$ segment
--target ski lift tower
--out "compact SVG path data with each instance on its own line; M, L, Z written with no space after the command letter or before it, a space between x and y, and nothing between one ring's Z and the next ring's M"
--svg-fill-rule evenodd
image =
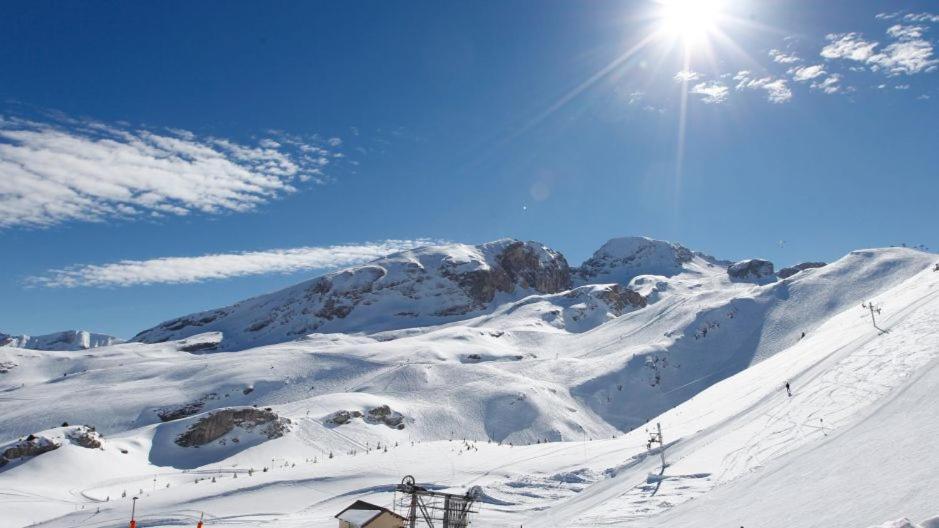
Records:
M470 526L470 515L479 511L473 508L476 501L476 495L471 491L463 495L436 492L417 485L414 476L407 475L396 488L396 493L402 494L396 501L397 508L407 519L407 528L466 528Z

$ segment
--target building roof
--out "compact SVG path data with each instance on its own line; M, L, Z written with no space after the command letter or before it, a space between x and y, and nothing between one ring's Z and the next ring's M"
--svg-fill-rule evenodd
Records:
M405 520L405 518L386 508L360 500L358 500L346 508L336 515L335 518L363 528L367 528L369 524L383 513L389 514L401 520Z

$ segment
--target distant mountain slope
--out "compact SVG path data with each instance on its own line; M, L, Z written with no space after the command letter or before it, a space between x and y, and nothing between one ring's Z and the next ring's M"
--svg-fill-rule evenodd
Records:
M94 333L83 330L68 330L39 336L32 336L24 335L14 336L0 333L0 346L7 346L28 349L52 351L82 350L123 343L121 339L109 335Z
M224 333L219 350L237 350L255 346L293 340L308 334L341 332L364 333L440 324L466 318L498 305L532 294L561 292L571 288L571 272L563 255L539 243L504 239L476 246L458 244L424 247L393 254L370 263L329 274L274 293L246 300L228 307L180 317L139 333L133 340L148 343L164 342L211 331Z
M692 251L679 244L642 237L622 237L609 240L575 271L575 280L578 284L615 283L626 284L639 275L657 275L667 277L673 276L687 270L687 265L697 258L725 268L729 266L730 262L720 261L702 253Z

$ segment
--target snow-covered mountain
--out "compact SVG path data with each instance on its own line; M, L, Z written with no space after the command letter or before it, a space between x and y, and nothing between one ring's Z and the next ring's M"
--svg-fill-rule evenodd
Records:
M637 276L652 275L670 277L683 272L694 262L720 266L726 269L733 263L720 261L702 253L694 252L678 244L641 237L622 237L609 240L575 271L576 282L581 284L610 282L614 283L627 284Z
M109 346L123 342L122 340L113 336L80 330L68 330L49 334L36 336L20 335L16 336L0 333L0 347L5 346L38 350L59 351L68 351L83 350L105 346Z
M393 254L365 265L350 268L326 275L274 293L246 300L232 306L173 319L138 334L133 340L148 343L162 342L207 332L222 332L221 350L234 350L295 339L311 333L346 332L363 333L440 324L465 318L499 305L535 293L557 293L571 288L571 272L563 255L537 243L505 239L477 246L458 244L424 247Z
M939 426L935 410L939 367L939 255L903 248L857 250L830 264L808 263L779 270L759 259L728 263L663 241L629 238L609 241L579 268L570 269L562 255L537 243L505 240L486 245L419 248L224 308L174 320L142 333L132 342L92 349L82 354L0 347L0 491L0 507L12 526L115 526L124 521L130 495L139 494L138 511L146 526L184 526L206 511L207 526L333 527L335 513L357 497L391 507L391 486L409 473L428 485L460 492L479 485L480 526L757 526L773 528L809 526L866 528L905 517L920 521L939 514L939 454L931 447ZM663 426L668 466L662 470L645 428L659 421Z

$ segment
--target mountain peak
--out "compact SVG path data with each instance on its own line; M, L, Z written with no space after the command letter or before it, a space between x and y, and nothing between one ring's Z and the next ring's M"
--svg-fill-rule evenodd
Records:
M638 236L611 238L575 271L578 283L612 282L626 284L635 277L641 275L655 275L672 276L682 272L685 264L690 262L697 256L712 260L711 258L694 252L679 244Z
M313 333L354 332L370 333L405 328L440 324L464 318L533 293L556 293L570 289L572 284L570 268L563 255L537 242L501 239L480 245L454 244L421 247L392 254L366 264L330 273L283 290L244 301L227 307L173 319L138 334L133 340L151 343L179 339L207 332L220 332L224 335L220 349L231 350L291 340Z

